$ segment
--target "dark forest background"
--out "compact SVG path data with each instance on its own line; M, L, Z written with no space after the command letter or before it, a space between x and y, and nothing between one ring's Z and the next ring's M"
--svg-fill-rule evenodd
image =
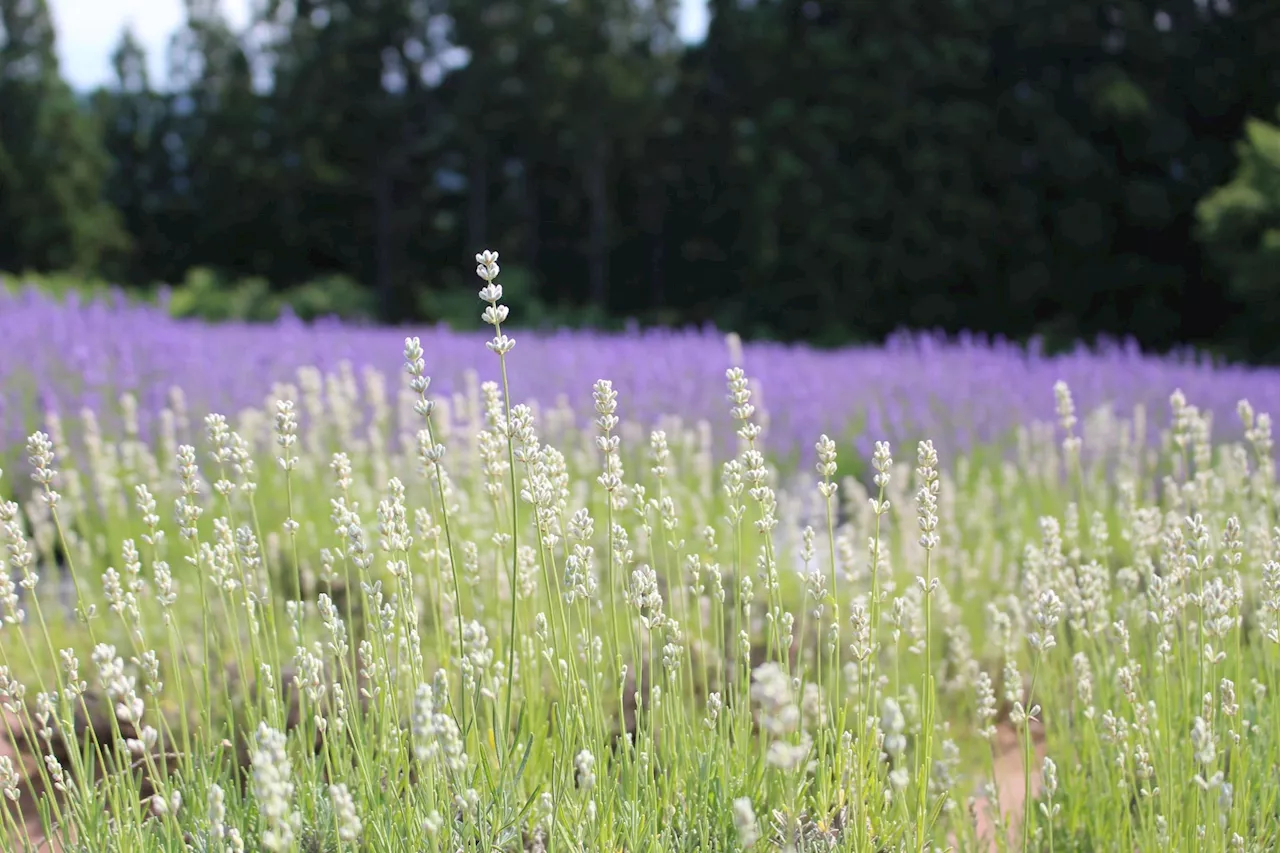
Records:
M298 293L387 322L478 317L471 256L485 246L501 250L515 317L570 324L710 322L748 334L829 344L878 339L902 327L977 331L1057 342L1128 335L1157 351L1188 343L1259 362L1280 356L1280 66L1280 0L712 0L706 39L687 45L676 36L674 0L264 0L248 30L232 30L214 0L186 0L187 24L172 37L165 80L150 79L142 49L126 30L118 43L113 84L93 93L73 92L60 76L47 0L0 0L0 270L64 272L137 288L186 282L192 293Z

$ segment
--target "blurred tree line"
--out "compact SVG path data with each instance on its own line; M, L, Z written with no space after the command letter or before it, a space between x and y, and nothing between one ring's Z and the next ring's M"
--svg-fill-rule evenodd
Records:
M1280 220L1280 131L1267 124L1280 100L1280 0L710 0L706 39L688 46L676 36L677 0L259 0L249 28L234 31L215 0L186 0L186 21L167 51L167 80L150 80L144 51L128 31L120 37L113 84L82 98L60 79L46 0L0 0L0 269L83 270L128 285L184 281L251 281L257 290L291 292L318 282L368 289L336 300L372 305L385 321L476 316L469 257L482 246L501 249L520 300L515 314L558 322L714 322L746 333L827 343L877 339L900 327L963 329L1059 341L1128 335L1157 350L1191 342L1257 361L1280 356L1272 329L1279 316Z

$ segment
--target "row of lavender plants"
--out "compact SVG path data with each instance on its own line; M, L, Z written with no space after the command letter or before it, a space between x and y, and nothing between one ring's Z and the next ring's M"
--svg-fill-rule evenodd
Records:
M1242 398L1267 401L1274 379L1112 355L1047 361L969 345L932 350L921 340L878 355L722 346L709 337L541 338L514 347L494 253L476 256L489 341L441 332L389 342L385 330L202 328L118 305L55 309L30 294L15 305L50 328L28 340L3 387L23 376L47 413L0 484L19 499L0 503L7 572L0 576L0 702L10 754L0 755L4 851L509 851L1266 850L1276 846L1280 716L1273 680L1280 662L1280 551L1270 417ZM929 437L907 445L876 440L863 460L828 437L860 413L864 430L936 429L951 443L978 435L975 420L1011 433L1007 454L945 454ZM1076 396L1128 404L1160 395L1161 429L1109 412L1077 417ZM996 785L1002 742L1015 747L1015 784ZM771 463L806 442L802 476ZM460 385L432 382L437 363ZM396 372L360 371L390 359ZM120 429L104 427L107 399Z
M928 437L949 458L984 444L1006 441L1017 427L1043 417L1045 389L1059 379L1067 382L1084 412L1113 404L1127 418L1138 405L1153 413L1162 410L1170 390L1178 388L1219 420L1220 431L1238 436L1233 413L1238 400L1247 396L1268 412L1280 403L1280 371L1214 366L1187 355L1162 358L1145 357L1134 346L1113 344L1056 356L1001 341L905 334L880 347L823 351L796 345L748 343L708 330L640 330L624 336L573 331L521 335L521 355L508 366L515 402L564 405L584 419L590 411L592 383L606 376L627 402L630 420L650 428L675 415L691 426L706 420L718 437L732 438L731 421L723 404L723 370L730 364L744 368L768 414L761 445L778 462L814 462L813 436L826 433L842 443L849 439L859 459L870 459L877 439L906 444ZM334 322L212 325L170 318L160 305L131 302L123 295L56 298L34 287L0 288L0 335L9 356L0 361L0 448L17 448L50 410L73 416L90 409L108 433L118 435L131 419L146 440L156 435L161 410L191 411L196 420L213 411L235 416L244 408L259 407L272 383L293 382L309 398L332 394L358 399L372 372L394 377L402 331ZM434 397L443 405L476 407L482 383L498 379L498 366L475 359L485 336L439 328L410 330L421 339L433 378ZM123 394L130 395L136 415L120 409ZM360 405L357 418L367 417L371 408ZM399 415L392 386L393 419Z

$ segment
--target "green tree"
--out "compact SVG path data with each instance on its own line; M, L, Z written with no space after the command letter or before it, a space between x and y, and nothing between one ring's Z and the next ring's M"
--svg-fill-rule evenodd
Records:
M443 86L451 114L457 118L455 145L465 152L467 242L471 247L509 233L539 269L542 286L553 299L586 302L598 309L644 307L632 294L644 292L658 270L625 264L611 263L617 254L628 255L661 232L666 202L663 173L650 169L654 159L645 146L659 138L678 73L679 46L674 33L676 5L672 0L613 0L590 2L583 0L451 0L445 8L452 23L451 41L466 51L467 63L449 75Z
M1262 46L1275 28L1277 3L1213 4L1190 0L1105 0L1054 3L1049 0L1006 0L987 7L995 22L991 47L990 96L1000 118L989 179L1005 213L1000 229L1006 236L993 277L1007 286L1003 303L1009 332L1042 332L1063 343L1100 334L1134 336L1151 346L1164 347L1218 333L1226 308L1219 289L1203 277L1201 256L1191 236L1195 203L1207 189L1222 180L1230 166L1228 140L1268 72L1245 45Z
M105 188L109 200L119 213L132 241L129 256L115 259L105 268L115 282L148 283L159 280L177 282L184 276L187 238L175 232L175 223L170 214L174 198L174 173L172 159L162 142L172 126L170 106L165 96L154 90L148 71L146 52L131 30L126 27L112 55L113 83L97 90L92 97L92 110L102 131L103 145L113 165Z
M1214 335L1230 309L1219 287L1207 277L1191 232L1196 200L1226 177L1231 161L1228 140L1247 112L1271 107L1275 74L1266 58L1280 46L1280 4L1270 0L1245 5L1194 0L992 0L912 0L887 6L862 0L715 0L709 38L687 59L681 100L688 156L679 164L680 251L671 278L693 283L685 310L741 329L831 341L883 336L899 326L981 330L1019 337L1042 333L1060 341L1124 334L1161 348Z
M429 0L378 0L356 3L345 0L309 0L288 4L274 1L266 4L262 17L279 35L263 52L272 77L263 107L271 119L272 185L275 189L275 231L296 270L346 273L376 287L389 318L403 317L412 303L413 271L406 259L412 247L417 255L440 259L439 230L448 229L447 212L438 204L436 153L444 119L438 108L433 85L443 71L437 5Z
M1239 318L1247 318L1247 325L1237 324L1233 334L1239 337L1244 356L1273 361L1280 357L1280 346L1273 332L1280 317L1280 126L1257 119L1246 122L1244 138L1237 146L1239 163L1230 180L1207 195L1197 207L1199 234L1212 260L1226 277L1228 292L1240 309Z
M167 60L169 97L165 132L159 141L168 161L172 191L166 219L184 271L201 265L242 275L274 275L282 272L273 266L273 237L261 228L271 213L270 187L265 180L258 93L254 89L252 59L241 35L233 30L223 12L221 0L184 0L185 22L171 37Z
M104 184L110 164L93 119L60 75L55 49L55 32L45 0L0 0L0 269L92 270L105 259L128 245L117 214L104 198Z
M935 0L915 0L887 5L856 0L844 4L763 0L754 4L716 3L707 41L691 61L691 133L702 150L685 177L680 207L692 207L705 197L706 227L688 226L682 254L696 261L704 310L727 325L795 337L845 341L852 335L882 335L898 325L954 325L954 293L974 292L985 271L981 239L993 231L994 205L982 190L981 154L991 135L994 116L982 97L987 68L980 6Z

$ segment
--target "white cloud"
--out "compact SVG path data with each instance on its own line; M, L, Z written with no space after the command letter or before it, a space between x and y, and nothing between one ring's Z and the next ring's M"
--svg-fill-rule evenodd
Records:
M681 0L681 8L679 26L680 35L687 41L692 42L701 41L705 36L709 21L708 0Z
M64 76L78 90L88 90L113 79L111 57L125 25L131 25L136 36L146 49L153 80L161 81L166 77L165 62L169 37L183 20L182 0L49 0L58 35L59 53ZM707 0L681 0L681 35L692 41L702 39L707 25ZM234 25L241 26L249 20L250 0L223 0L223 8Z
M57 31L59 54L64 77L77 89L90 89L113 79L111 57L126 25L131 26L136 36L147 51L150 71L154 80L164 80L168 40L183 20L183 0L49 0ZM233 25L241 26L249 19L249 0L223 0L223 7Z

